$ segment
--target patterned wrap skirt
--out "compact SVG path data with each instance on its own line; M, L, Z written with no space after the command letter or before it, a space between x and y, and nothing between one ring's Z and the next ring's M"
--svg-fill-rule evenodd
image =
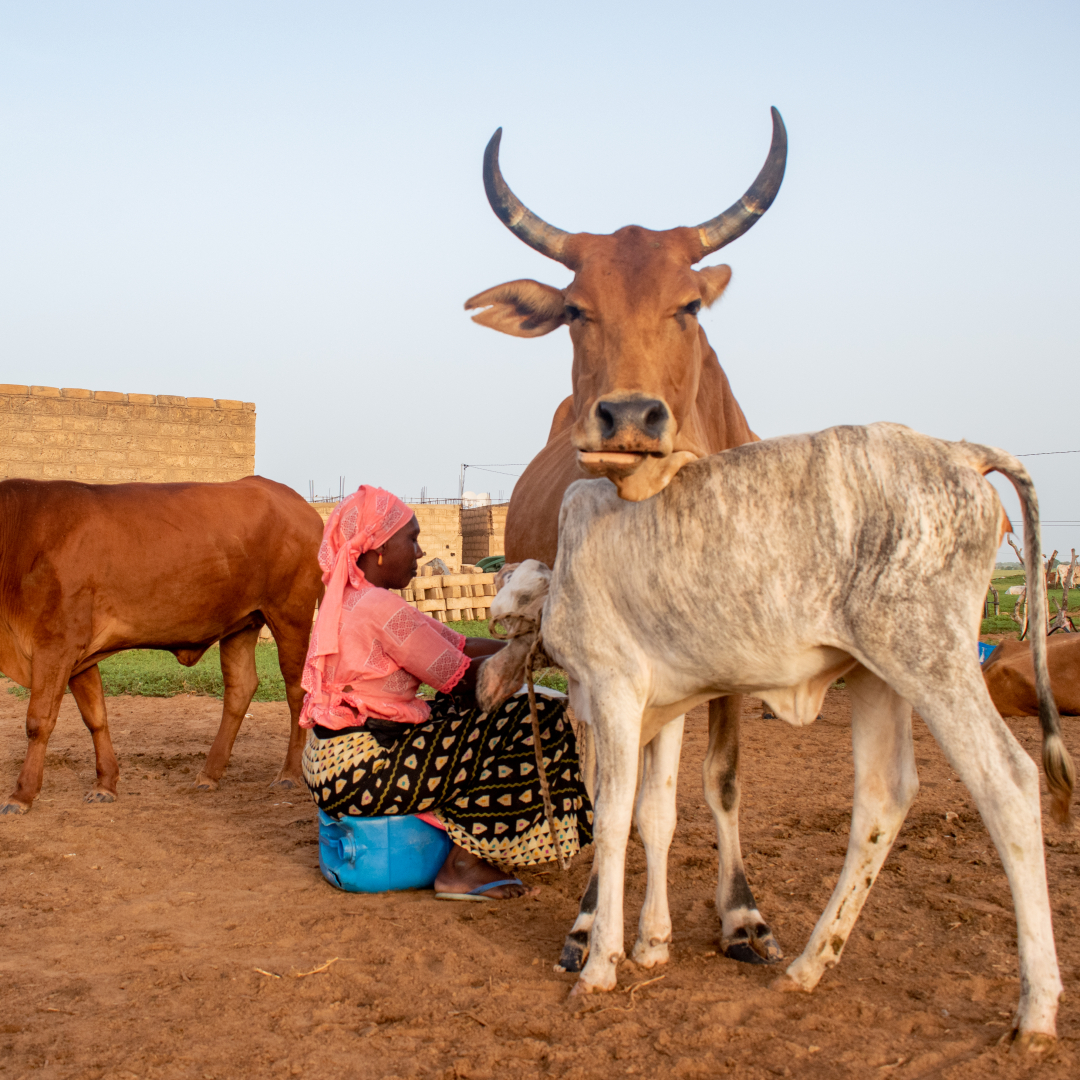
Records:
M304 777L318 806L330 817L431 813L443 824L453 842L478 857L503 866L528 866L556 860L537 772L528 696L513 696L492 715L457 703L451 695L438 694L431 703L431 716L426 724L395 724L388 738L384 721L375 735L361 727L323 739L312 730L302 758ZM560 847L568 859L592 840L592 808L580 773L576 741L563 699L548 698L537 692L537 703L543 751Z

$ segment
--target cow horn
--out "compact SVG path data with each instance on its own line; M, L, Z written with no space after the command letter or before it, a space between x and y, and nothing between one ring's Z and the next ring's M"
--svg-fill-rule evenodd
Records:
M703 258L730 243L745 233L771 205L780 187L785 171L787 151L787 135L783 120L774 106L771 110L773 125L772 143L765 163L754 182L741 199L719 215L698 226Z
M518 200L505 181L500 171L498 157L502 131L501 126L495 132L487 145L484 156L483 177L486 194L490 204L495 213L510 230L527 244L544 255L556 261L563 261L562 252L569 234L548 224L534 214Z

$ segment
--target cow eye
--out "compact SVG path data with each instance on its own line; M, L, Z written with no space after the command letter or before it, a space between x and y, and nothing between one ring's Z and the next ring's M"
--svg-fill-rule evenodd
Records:
M683 307L680 313L685 313L696 317L702 307L702 301L699 299L695 299Z
M567 321L573 321L583 319L583 313L581 309L571 304L567 304L565 307L565 313Z

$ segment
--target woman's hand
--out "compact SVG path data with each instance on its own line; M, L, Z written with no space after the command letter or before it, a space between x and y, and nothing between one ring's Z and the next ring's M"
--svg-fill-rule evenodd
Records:
M465 640L463 650L464 654L471 658L482 658L492 655L505 647L506 641L489 638L470 637Z
M471 707L476 704L475 693L476 683L480 668L485 659L504 649L506 642L488 638L466 638L463 650L464 654L470 658L470 666L461 679L450 692L452 696Z

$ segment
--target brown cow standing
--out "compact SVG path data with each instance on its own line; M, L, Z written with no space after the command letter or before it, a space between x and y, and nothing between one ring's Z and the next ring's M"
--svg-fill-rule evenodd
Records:
M512 281L480 293L465 302L476 322L514 336L535 337L567 324L573 344L572 393L556 410L545 448L534 458L515 487L506 520L505 549L509 563L531 558L555 566L559 512L565 490L575 479L609 477L625 500L640 501L658 493L687 462L755 440L696 315L720 298L732 275L726 264L694 271L691 266L744 234L771 205L783 178L788 146L781 115L773 108L772 144L765 164L747 193L727 210L699 226L657 232L630 225L610 235L562 232L537 217L518 200L502 177L498 162L501 128L490 140L484 158L484 185L494 213L525 243L575 272L574 280L563 290L531 280ZM751 962L772 962L783 955L757 910L744 873L738 839L738 723L742 698L731 696L710 702L710 743L705 765L705 784L723 795L712 801L724 808L717 818L721 878L716 899L725 927L722 942L726 955Z
M1002 642L983 664L983 675L995 707L1002 716L1040 715L1035 686L1034 666L1029 642L1010 639ZM1061 715L1080 715L1080 634L1054 634L1047 639L1047 657L1053 696Z
M300 759L303 741L298 719L303 697L300 681L316 602L323 589L317 555L322 533L321 517L293 490L260 476L227 483L200 483L92 485L68 481L7 480L0 483L0 671L31 691L27 714L28 753L14 790L0 813L26 813L40 790L47 743L68 684L94 741L98 780L86 797L87 802L111 802L116 798L119 769L109 736L99 660L130 648L165 648L190 667L217 641L225 687L222 722L196 786L213 790L227 765L235 738L256 687L255 647L260 627L268 625L276 640L291 716L290 740L285 763L275 783L285 787L302 786Z

